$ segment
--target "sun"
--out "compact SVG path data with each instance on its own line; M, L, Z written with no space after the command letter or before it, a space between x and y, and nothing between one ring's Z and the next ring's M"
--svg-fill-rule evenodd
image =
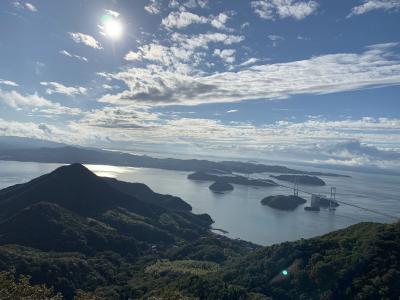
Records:
M123 26L121 22L117 19L109 15L103 16L101 28L103 32L102 33L106 36L112 39L118 39L122 36L123 30Z

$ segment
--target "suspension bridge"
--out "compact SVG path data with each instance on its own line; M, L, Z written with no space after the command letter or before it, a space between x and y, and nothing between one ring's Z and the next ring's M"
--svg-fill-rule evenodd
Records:
M294 195L297 196L299 192L312 196L321 198L322 197L330 201L330 203L333 201L338 203L341 204L357 208L366 211L392 219L398 221L400 220L400 218L396 216L383 212L373 209L368 208L355 204L350 203L345 201L339 200L336 197L336 187L332 187L331 190L331 195L330 199L324 196L319 195L321 194L316 194L299 188L297 182L295 181L293 186L289 186L281 184L278 184L278 186L289 189L294 191Z

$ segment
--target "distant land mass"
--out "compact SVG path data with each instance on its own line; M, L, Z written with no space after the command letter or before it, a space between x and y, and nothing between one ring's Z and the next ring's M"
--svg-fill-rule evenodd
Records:
M265 187L272 186L278 186L274 181L266 179L250 179L246 177L238 175L229 174L225 175L221 175L205 172L200 171L188 175L187 178L191 180L208 181L215 181L220 183L237 184L251 186L261 186Z
M0 137L0 160L51 163L60 163L69 164L77 162L84 164L103 164L107 165L152 168L169 170L186 171L209 171L225 173L235 172L244 174L261 173L265 172L287 174L299 174L319 176L335 176L348 177L350 176L331 173L311 172L287 168L283 166L269 165L255 163L235 161L215 161L192 159L156 158L145 155L135 155L122 152L70 146L65 146L61 144L43 141L44 146L40 147L42 140L23 140L13 137L13 143L10 142L10 137ZM7 141L7 147L1 147L3 141ZM12 145L15 145L14 149Z
M142 184L121 182L113 179L99 177L80 164L71 164L22 184L16 185L0 190L0 298L11 299L55 299L59 300L108 299L207 299L211 300L230 299L266 300L277 299L397 299L400 292L400 223L388 224L362 223L318 237L264 247L240 240L234 240L211 232L212 219L206 214L197 215L190 212L191 207L178 197L158 194Z
M234 188L231 184L226 182L217 181L215 182L209 186L209 189L212 191L217 192L221 192L230 191L234 190Z
M271 207L276 209L285 210L293 210L297 208L298 206L307 202L306 200L298 196L290 195L277 195L275 196L269 196L261 200L261 204L270 206Z
M270 175L270 177L280 180L289 182L293 183L295 182L299 184L308 185L321 186L325 186L326 184L323 180L315 176L303 175L280 175L274 176L276 175Z

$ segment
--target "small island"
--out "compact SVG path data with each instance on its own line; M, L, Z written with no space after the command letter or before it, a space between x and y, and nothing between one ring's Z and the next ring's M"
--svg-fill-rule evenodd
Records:
M267 187L270 186L278 186L274 181L266 179L250 179L246 177L238 175L232 174L221 175L210 172L199 171L188 175L187 178L191 180L206 181L225 182L223 183L237 184L251 186Z
M293 210L297 208L298 206L307 202L306 200L300 197L292 195L287 196L283 195L277 195L275 196L269 196L261 200L261 204L263 205L267 205L273 208L283 210Z
M281 175L273 176L275 175L270 175L270 177L280 180L289 182L293 183L295 182L299 184L308 185L321 186L325 186L326 184L323 180L315 176L303 175Z
M209 186L209 189L214 192L221 192L232 191L234 188L230 183L218 181L216 182L215 182Z

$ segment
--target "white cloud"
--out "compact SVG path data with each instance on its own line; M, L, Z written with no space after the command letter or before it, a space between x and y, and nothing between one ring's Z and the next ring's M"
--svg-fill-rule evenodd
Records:
M38 95L37 93L24 95L21 94L16 91L4 91L0 90L0 101L10 107L17 109L23 109L30 108L34 112L38 112L48 114L52 114L59 115L61 114L76 115L80 114L80 110L77 108L71 108L63 106L60 104L46 99Z
M107 14L114 17L114 18L118 18L120 15L120 13L113 10L105 9L106 14Z
M268 39L272 42L273 47L277 47L278 43L282 41L284 41L284 37L278 35L274 35L270 34L272 35L268 35Z
M350 17L356 15L361 15L369 12L375 10L383 10L387 11L392 10L396 11L400 9L400 1L398 0L363 0L364 3L360 5L353 7L350 14L347 16Z
M172 41L178 44L183 48L188 49L204 48L207 49L209 43L222 43L226 45L230 45L242 42L245 39L244 36L239 35L235 35L220 33L209 33L194 35L189 35L177 33L173 33L171 37Z
M114 107L105 107L101 109L96 109L86 113L76 124L87 126L103 128L126 129L149 128L153 126L160 125L156 122L160 121L158 113L153 113L142 110L134 106L126 106L122 108Z
M175 11L170 13L167 17L162 20L162 25L168 28L178 28L178 29L186 27L192 24L205 24L209 21L207 17L201 16L198 15L190 12L184 11Z
M33 12L37 12L38 11L37 9L33 4L26 2L25 5L27 9Z
M254 1L251 1L251 5L255 13L260 17L264 19L270 20L274 20L277 18L293 18L299 20L303 19L312 14L316 11L318 7L318 3L315 1L293 0L258 0Z
M250 58L247 60L243 62L238 66L243 67L244 67L256 64L259 60L259 59L253 57L251 58Z
M232 109L234 110L229 110L225 112L227 113L234 113L240 111L236 109Z
M234 49L222 49L224 50L219 49L215 49L213 54L216 56L220 57L225 63L232 64L235 60L235 56L236 50Z
M0 84L10 86L16 87L19 86L16 82L10 80L6 80L0 79Z
M307 41L311 40L311 38L304 36L298 35L297 38L299 40Z
M129 51L124 57L125 60L130 61L140 60L141 58L141 54L137 52Z
M51 95L56 93L65 95L72 96L79 94L86 94L87 90L86 88L82 87L68 87L62 84L55 82L40 82L41 85L48 87L46 90L46 93Z
M169 0L169 2L168 6L173 9L180 9L182 10L186 8L190 8L191 9L199 7L202 8L207 8L208 6L208 0L191 0L183 1L173 0Z
M212 15L208 16L209 17L202 16L189 12L185 10L181 10L179 11L173 11L166 17L162 21L162 25L168 28L176 28L181 29L193 24L209 24L215 28L221 30L226 30L231 31L233 30L226 27L226 22L228 21L232 14L231 12L226 12L220 13L216 16Z
M240 101L248 99L275 99L286 98L296 94L321 94L400 84L400 61L398 56L392 54L390 48L397 44L382 44L370 46L363 53L341 53L318 56L303 60L283 63L267 64L248 67L235 72L223 72L210 75L202 74L186 75L158 68L131 68L120 72L107 74L111 78L122 81L127 85L128 89L116 95L106 95L100 100L106 102L124 102L141 101L150 105L182 104L187 105ZM182 47L198 47L207 45L202 39L191 41L182 39ZM162 55L159 59L168 61L169 58Z
M75 43L82 43L90 47L97 49L102 49L102 47L101 45L96 39L89 35L77 32L69 32L69 34L72 39Z
M145 10L151 14L159 14L161 11L161 4L160 0L149 0L149 2L144 8Z
M332 120L314 119L298 123L283 121L257 126L247 123L234 122L226 123L217 120L205 119L179 118L176 114L174 119L165 120L158 114L140 110L134 107L128 107L123 109L109 108L93 111L87 114L83 120L73 123L73 127L78 131L93 135L110 136L114 145L134 143L135 147L139 145L148 143L177 146L187 146L192 152L196 149L206 152L212 151L214 155L229 155L268 157L272 159L278 159L284 157L290 157L294 160L303 160L312 162L329 163L335 159L343 164L367 164L382 167L390 167L394 169L399 167L400 148L399 137L400 119L381 119L365 118L354 120ZM232 113L237 110L227 111Z
M81 61L88 62L88 59L85 57L73 54L72 54L69 52L65 50L62 50L58 52L63 55L68 57L75 58Z
M28 2L25 2L25 3L21 1L14 1L13 3L14 7L18 8L19 9L26 9L32 12L38 12L38 9L32 4Z
M244 28L250 27L250 23L248 22L243 23L240 27L242 29L246 29Z
M226 23L229 19L230 17L231 16L226 13L220 13L215 17L210 19L210 21L211 25L217 29L219 29L230 30L226 27Z
M163 67L172 72L179 74L186 74L202 72L196 68L202 65L207 57L207 53L203 50L208 49L209 43L218 43L226 45L230 45L242 41L245 37L234 35L229 35L221 33L211 33L196 35L188 35L176 33L172 33L170 41L170 46L167 46L156 43L151 43L138 47L138 51L129 51L124 58L129 61L141 61L145 60ZM148 68L153 68L158 73L160 69L153 65L148 65ZM231 58L227 61L234 61L234 56L230 54ZM224 52L223 54L223 58L229 52Z

